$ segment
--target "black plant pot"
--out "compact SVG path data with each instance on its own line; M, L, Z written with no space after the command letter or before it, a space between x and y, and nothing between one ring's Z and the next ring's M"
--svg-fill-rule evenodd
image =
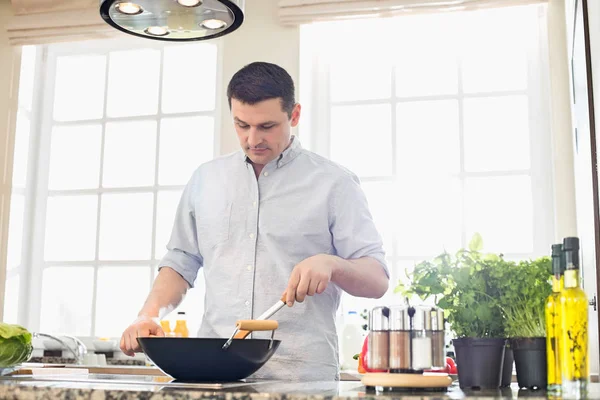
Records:
M501 387L503 388L508 387L512 384L513 368L514 358L512 348L508 339L505 350L502 370Z
M461 389L481 390L486 389L498 389L501 385L505 351L506 347L506 339L496 338L462 338L453 340L453 344L456 352L456 359L458 374L459 385Z
M547 368L546 339L543 337L535 338L517 338L511 339L511 345L513 349L518 384L519 388L536 389L545 389L547 385Z

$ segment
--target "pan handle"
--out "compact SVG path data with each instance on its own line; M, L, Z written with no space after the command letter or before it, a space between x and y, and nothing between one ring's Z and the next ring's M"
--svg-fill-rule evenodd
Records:
M239 330L238 335L244 331L248 331L248 333L252 331L263 331L276 330L278 327L278 322L274 320L237 320L236 325Z

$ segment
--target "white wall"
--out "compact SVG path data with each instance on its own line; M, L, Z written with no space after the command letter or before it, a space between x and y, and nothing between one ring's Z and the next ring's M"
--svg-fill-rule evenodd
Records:
M564 237L577 235L574 175L573 143L570 92L570 79L567 34L569 28L566 23L565 0L550 0L548 6L548 51L550 62L549 71L550 75L551 115L553 159L554 201L556 210L555 219L555 242L559 243Z
M221 154L226 154L239 148L229 111L226 95L226 88L229 81L236 71L245 65L255 61L263 61L275 63L286 69L293 79L296 85L296 97L298 101L299 71L299 28L285 27L279 25L277 14L277 1L271 0L247 0L245 7L246 18L242 26L236 32L224 37L223 50L222 92L221 147Z
M2 28L13 14L9 0L0 0L0 322L2 318L4 307L4 297L6 262L7 248L8 220L10 208L10 199L12 175L12 162L13 158L15 114L18 74L19 54L18 50L9 46L6 34Z

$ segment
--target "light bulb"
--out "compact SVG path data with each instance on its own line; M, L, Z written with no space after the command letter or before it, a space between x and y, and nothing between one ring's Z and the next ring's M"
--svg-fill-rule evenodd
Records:
M151 26L146 29L145 32L150 35L157 36L164 36L168 34L169 34L169 32L167 28L160 26Z
M118 11L124 14L131 15L139 14L143 11L141 6L137 4L129 2L125 2L123 3L117 3L116 7Z
M216 19L210 19L202 21L201 25L207 29L209 29L213 30L222 28L226 26L226 24L224 21Z
M177 0L178 3L183 6L188 7L195 7L203 3L202 2L201 0Z

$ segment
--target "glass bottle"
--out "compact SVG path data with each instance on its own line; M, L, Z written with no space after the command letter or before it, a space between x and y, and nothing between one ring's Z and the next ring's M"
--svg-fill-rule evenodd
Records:
M560 365L560 331L562 323L560 309L560 295L563 288L564 279L565 261L564 254L562 250L562 244L554 244L552 247L552 292L546 302L545 312L546 328L547 362L547 391L555 393L560 392L562 379Z
M173 333L175 337L189 337L189 332L185 315L185 312L178 312L177 314L177 318L175 326Z
M575 237L568 237L563 240L563 250L565 254L566 269L564 273L564 288L561 293L560 299L562 322L562 329L560 339L561 354L562 396L572 398L586 397L589 374L588 345L588 305L587 296L580 286L579 275L579 239Z

